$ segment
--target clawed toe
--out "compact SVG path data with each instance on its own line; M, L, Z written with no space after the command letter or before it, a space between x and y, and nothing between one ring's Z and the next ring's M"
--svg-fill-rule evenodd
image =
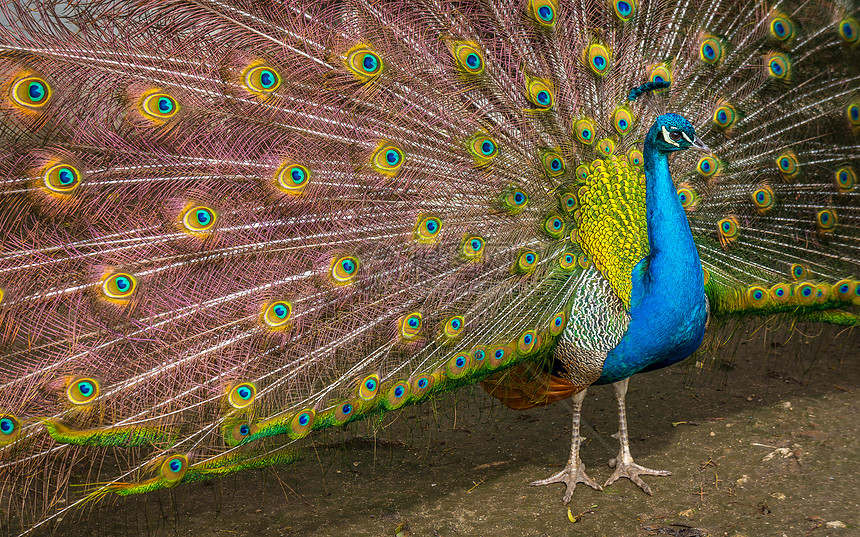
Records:
M583 483L596 490L602 491L602 487L585 473L584 467L581 463L578 465L568 465L562 470L546 479L535 481L530 483L531 486L537 486L563 482L566 486L566 490L563 499L565 504L569 503L571 499L577 483Z
M611 459L609 465L615 467L615 471L605 483L604 486L608 486L621 478L628 478L638 486L648 495L652 495L652 491L649 485L638 476L643 475L666 476L672 475L670 471L656 470L644 467L632 462L617 464L617 459Z

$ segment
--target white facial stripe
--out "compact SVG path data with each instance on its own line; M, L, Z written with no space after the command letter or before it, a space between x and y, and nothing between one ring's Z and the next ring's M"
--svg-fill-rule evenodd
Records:
M665 126L661 126L662 132L665 142L675 146L676 147L680 147L679 143L671 139L669 132L666 128Z
M687 136L685 132L682 131L682 135L685 140L692 146L693 145L695 145L691 139Z

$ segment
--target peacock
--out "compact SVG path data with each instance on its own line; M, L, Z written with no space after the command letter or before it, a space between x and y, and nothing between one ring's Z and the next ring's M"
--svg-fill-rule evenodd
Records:
M477 383L508 406L521 410L572 398L571 454L563 470L532 485L563 483L568 503L578 482L600 490L580 461L580 411L588 386L612 383L618 400L620 448L609 483L626 477L651 494L643 477L669 474L637 465L629 449L624 399L630 376L675 364L694 353L717 325L758 318L858 326L860 299L860 8L850 0L824 2L737 0L290 0L18 1L0 8L0 500L25 533L110 496L138 494L294 460L305 437Z

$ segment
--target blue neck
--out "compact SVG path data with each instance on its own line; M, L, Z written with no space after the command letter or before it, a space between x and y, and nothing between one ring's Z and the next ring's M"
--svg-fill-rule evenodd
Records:
M701 344L707 315L701 264L686 216L669 172L667 156L653 148L650 135L646 140L643 153L646 179L646 197L647 227L650 253L636 265L631 275L632 283L630 315L631 319L626 333L617 346L608 353L598 384L619 381L636 373L666 366L688 357Z
M700 261L685 212L681 205L669 171L667 155L658 151L650 144L650 137L645 144L643 154L646 179L646 195L647 227L650 250L645 268L645 292L649 294L664 292L675 295L680 291L687 291L684 296L691 293L701 296L704 292L704 285Z

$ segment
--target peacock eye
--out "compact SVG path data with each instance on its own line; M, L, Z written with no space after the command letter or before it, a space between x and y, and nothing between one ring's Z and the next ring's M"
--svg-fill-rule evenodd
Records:
M671 131L669 134L670 138L674 141L680 141L682 138L682 133L679 131Z

